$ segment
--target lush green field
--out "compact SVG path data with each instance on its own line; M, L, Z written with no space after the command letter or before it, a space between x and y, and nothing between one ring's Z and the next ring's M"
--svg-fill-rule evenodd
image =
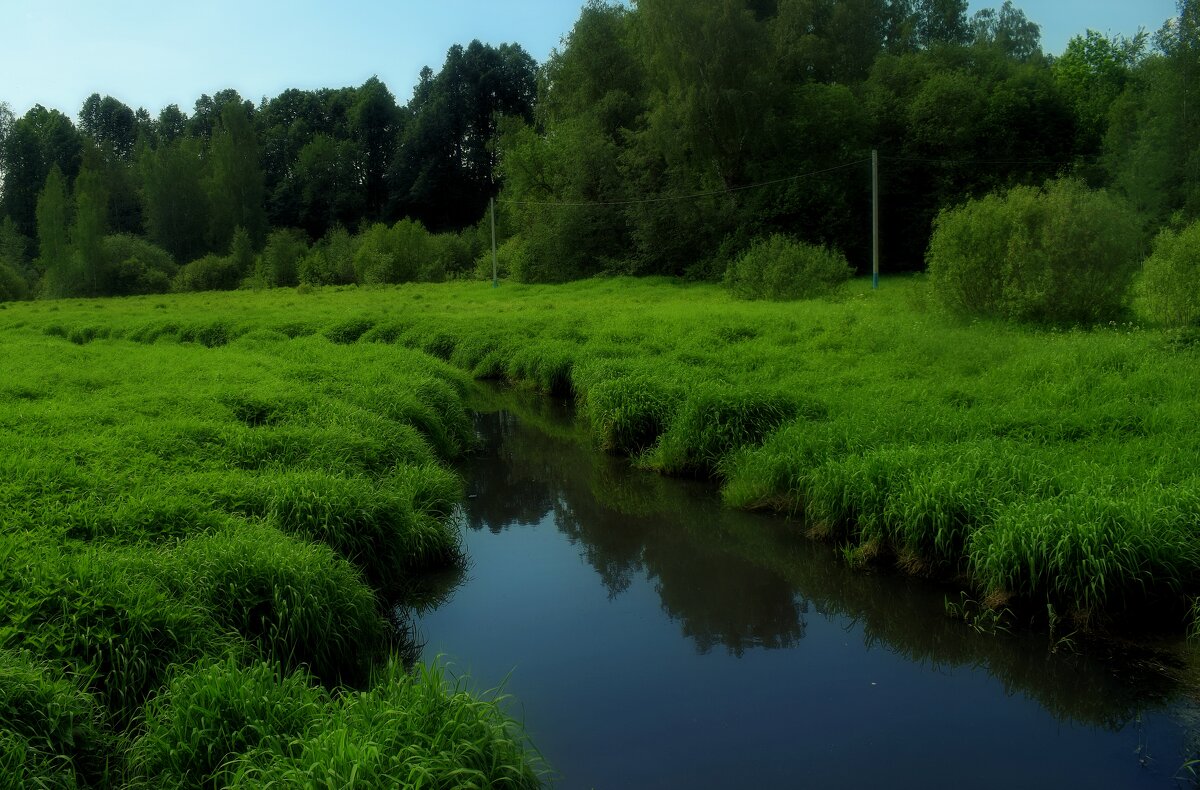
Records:
M29 771L152 777L290 781L315 760L341 766L357 744L378 743L378 711L449 696L465 722L455 743L487 744L437 765L429 755L378 770L443 770L457 758L480 776L532 777L524 752L507 739L495 710L449 693L439 677L421 676L410 693L387 664L389 632L378 601L403 596L422 572L458 559L448 515L459 483L443 467L471 440L462 398L472 376L507 379L576 398L598 445L662 472L717 477L729 505L787 510L815 534L842 542L853 562L894 561L909 570L963 578L981 599L1070 613L1094 625L1129 615L1160 614L1181 631L1200 578L1199 366L1188 338L1124 325L1070 333L948 321L929 309L920 279L850 284L831 301L737 303L716 287L618 279L539 287L461 283L378 289L309 289L10 304L0 311L0 464L1 668L37 715L4 722L0 759ZM194 717L220 708L231 730L203 740L229 745L221 755L178 748ZM278 723L260 727L269 694L287 695ZM72 766L57 761L66 744L83 756Z

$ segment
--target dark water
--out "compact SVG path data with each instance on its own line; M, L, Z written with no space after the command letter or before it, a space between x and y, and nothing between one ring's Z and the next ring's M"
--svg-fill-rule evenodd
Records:
M851 572L831 548L805 540L780 519L723 510L709 487L638 472L581 444L568 415L546 401L508 401L504 409L476 416L484 451L464 470L468 481L464 539L472 563L441 606L418 617L426 661L440 656L477 691L499 686L514 697L509 712L521 720L564 787L630 788L647 787L1135 788L1193 786L1184 762L1195 754L1190 708L1172 682L1138 662L1106 660L1052 651L1046 634L982 635L944 615L945 590L900 576Z

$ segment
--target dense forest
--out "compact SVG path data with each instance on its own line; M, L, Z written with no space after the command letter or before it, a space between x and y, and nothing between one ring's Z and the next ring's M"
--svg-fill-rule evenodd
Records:
M230 89L199 97L189 115L173 104L154 114L95 93L79 108L77 123L61 110L35 106L20 118L0 103L0 299L108 295L261 286L439 280L491 272L487 207L496 198L504 274L527 282L554 282L607 273L720 278L733 259L759 239L778 233L838 250L859 270L870 266L870 151L879 151L884 266L888 270L922 270L938 211L996 191L1067 175L1120 197L1137 215L1142 247L1163 228L1180 228L1200 216L1200 126L1191 87L1200 83L1200 1L1180 0L1178 16L1156 31L1127 38L1086 30L1053 57L1041 50L1039 26L1011 3L969 16L965 0L639 0L631 7L590 0L559 49L540 65L518 44L453 46L437 74L427 67L404 105L377 77L356 88L286 91L256 104Z

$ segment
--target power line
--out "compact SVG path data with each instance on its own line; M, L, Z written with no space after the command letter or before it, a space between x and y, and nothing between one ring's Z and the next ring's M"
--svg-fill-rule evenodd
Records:
M588 206L618 206L681 201L721 195L785 183L854 167L870 162L869 157L840 165L796 175L738 187L727 188L684 195L610 201L532 201L498 200L496 202L510 205L579 207Z
M1007 165L1026 164L1070 166L1077 164L1098 164L1100 160L1072 160L1068 161L1060 160L1006 159L989 160L979 159L920 158L916 157L888 156L881 155L881 159L891 161L934 164L979 165Z

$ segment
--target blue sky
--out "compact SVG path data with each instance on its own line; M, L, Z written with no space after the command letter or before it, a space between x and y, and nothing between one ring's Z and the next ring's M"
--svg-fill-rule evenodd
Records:
M147 107L153 113L173 102L189 113L197 97L230 87L256 102L290 87L311 88L358 85L377 74L402 103L407 101L422 65L438 70L450 45L477 38L488 43L518 42L540 63L572 27L583 0L343 0L337 3L314 0L204 0L183 3L172 0L0 0L0 96L19 116L36 102L75 115L90 93L110 94L130 105ZM1042 27L1044 49L1059 53L1070 37L1090 27L1103 32L1133 34L1141 25L1152 32L1175 13L1175 0L1017 0L1016 5ZM971 11L1000 4L971 0Z

